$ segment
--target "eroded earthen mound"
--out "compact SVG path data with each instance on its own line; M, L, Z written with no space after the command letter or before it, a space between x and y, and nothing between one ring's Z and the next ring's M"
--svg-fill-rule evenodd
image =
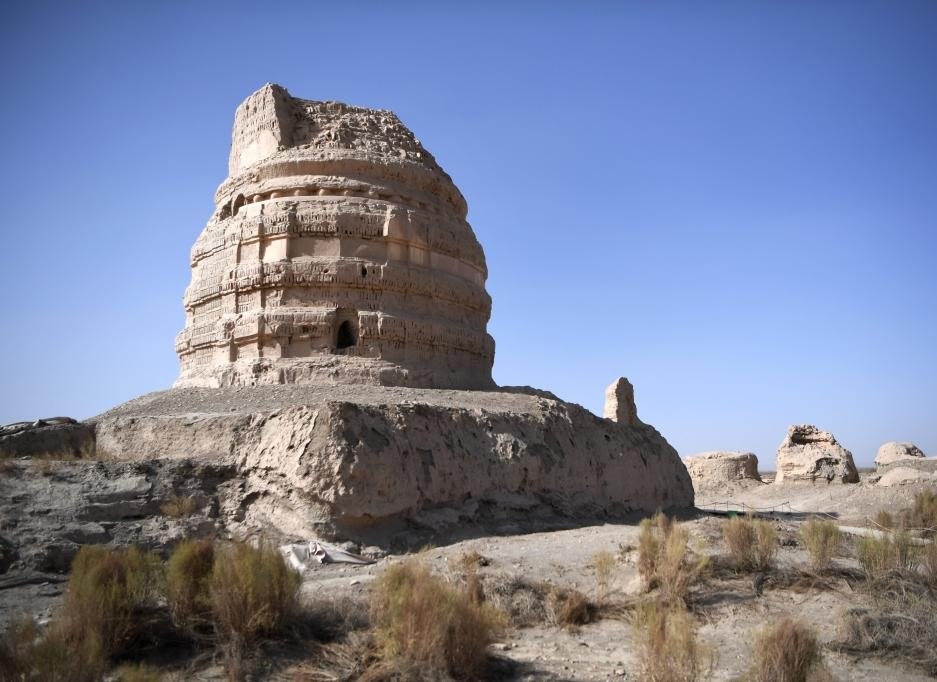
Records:
M105 458L185 457L203 461L232 461L242 479L244 519L258 526L271 525L288 534L352 537L402 521L432 526L494 516L506 519L549 515L601 517L660 508L693 506L693 490L690 478L675 451L653 427L602 420L581 407L539 393L460 391L363 386L329 387L297 385L167 390L138 398L95 418L98 455Z
M798 482L858 483L859 475L850 452L841 446L830 432L821 430L814 425L793 425L788 428L787 436L777 449L775 484Z
M761 481L758 469L758 460L755 454L750 452L724 451L708 451L683 459L696 489L705 486L717 485L722 483L745 480Z
M902 460L921 458L925 457L924 452L914 444L909 442L889 442L884 444L878 449L875 460L875 464L880 467Z

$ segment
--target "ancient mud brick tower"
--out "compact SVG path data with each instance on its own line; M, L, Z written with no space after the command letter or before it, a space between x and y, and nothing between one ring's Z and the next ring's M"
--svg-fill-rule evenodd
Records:
M354 383L467 389L492 388L493 339L485 332L492 302L485 289L487 270L483 251L466 219L467 204L450 178L392 112L294 98L281 86L265 85L236 109L228 176L215 194L216 210L191 251L192 281L185 294L186 325L175 341L182 369L176 386L215 386L278 383Z

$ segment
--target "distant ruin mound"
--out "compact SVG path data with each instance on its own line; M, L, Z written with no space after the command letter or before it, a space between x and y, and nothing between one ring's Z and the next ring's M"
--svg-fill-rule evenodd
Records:
M850 451L841 446L832 433L820 429L813 425L791 425L777 451L775 484L790 483L858 483L860 479Z

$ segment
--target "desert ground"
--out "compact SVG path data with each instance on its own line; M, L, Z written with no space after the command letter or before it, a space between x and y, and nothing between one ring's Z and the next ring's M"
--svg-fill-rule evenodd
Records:
M275 637L262 641L250 660L248 680L323 680L358 679L362 672L359 656L367 639L368 601L374 581L389 567L405 561L422 563L456 589L464 589L470 574L480 583L486 600L511 614L489 649L490 660L485 679L524 680L600 680L645 679L632 623L635 606L654 597L647 589L638 570L641 514L614 522L592 522L549 531L525 527L523 520L490 527L466 527L418 547L426 535L414 535L414 546L387 551L350 544L344 548L372 556L374 564L310 563L303 574L300 594L307 618L331 622L321 633L305 638ZM697 508L677 513L677 524L689 533L691 552L711 557L711 566L690 586L686 599L699 642L711 661L699 678L717 680L750 679L754 631L789 614L814 628L820 642L826 680L932 680L934 656L892 648L862 650L847 643L844 624L851 609L879 610L875 585L864 575L854 555L855 529L874 527L873 519L881 509L894 511L912 504L916 494L934 487L919 482L887 488L876 487L876 473L865 472L857 485L774 485L745 480L697 490ZM758 508L777 532L779 549L772 567L766 571L736 571L726 564L722 529L727 517L713 510ZM50 572L26 578L7 575L0 582L0 616L5 624L23 614L48 623L65 592L67 574ZM218 654L193 651L177 644L145 647L134 653L168 680L227 680L226 669ZM829 569L813 570L799 530L815 512L847 530ZM555 589L579 591L590 603L587 622L563 625L544 603L544 595ZM597 556L613 557L612 566L598 570ZM764 573L762 589L756 589L755 577ZM926 598L937 604L932 588Z
M754 593L751 574L716 571L693 588L689 607L699 625L698 636L713 654L711 680L745 679L752 657L752 632L789 614L815 627L824 646L823 659L830 673L838 680L932 680L930 672L894 657L838 652L841 614L851 609L873 606L856 560L850 557L848 537L829 571L813 573L798 534L806 514L778 514L774 519L781 545L775 571L799 576L795 585L769 585L760 597ZM481 554L487 565L479 569L482 576L496 582L511 578L579 590L597 602L626 603L641 598L643 591L637 565L638 519L628 523L605 524L548 532L496 535L462 540L420 551L416 557L457 584L464 574L459 565L465 555ZM620 615L569 628L543 623L510 629L492 648L510 680L597 680L640 679L628 615ZM915 485L882 496L872 486L861 484L854 486L785 486L777 491L769 485L743 486L746 494L732 496L763 507L789 503L797 509L827 501L825 511L839 516L843 526L863 528L883 505L893 509L897 500L914 498ZM368 585L387 563L407 558L391 554L372 566L320 565L307 573L302 592L311 601L325 593L365 599ZM722 527L725 517L693 512L680 520L698 551L716 556L723 552ZM607 587L600 586L591 559L604 550L613 554L617 561ZM286 670L284 680L296 671Z

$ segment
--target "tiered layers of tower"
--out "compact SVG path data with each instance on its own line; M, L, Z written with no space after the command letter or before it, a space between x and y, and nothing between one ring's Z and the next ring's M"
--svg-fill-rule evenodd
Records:
M191 251L192 281L185 294L186 325L175 341L182 369L176 386L213 386L276 383L355 383L468 389L492 387L493 339L485 332L492 302L484 287L487 274L484 253L467 221L465 200L445 172L392 112L292 98L283 87L268 84L245 100L236 110L228 177L215 194L215 212Z

